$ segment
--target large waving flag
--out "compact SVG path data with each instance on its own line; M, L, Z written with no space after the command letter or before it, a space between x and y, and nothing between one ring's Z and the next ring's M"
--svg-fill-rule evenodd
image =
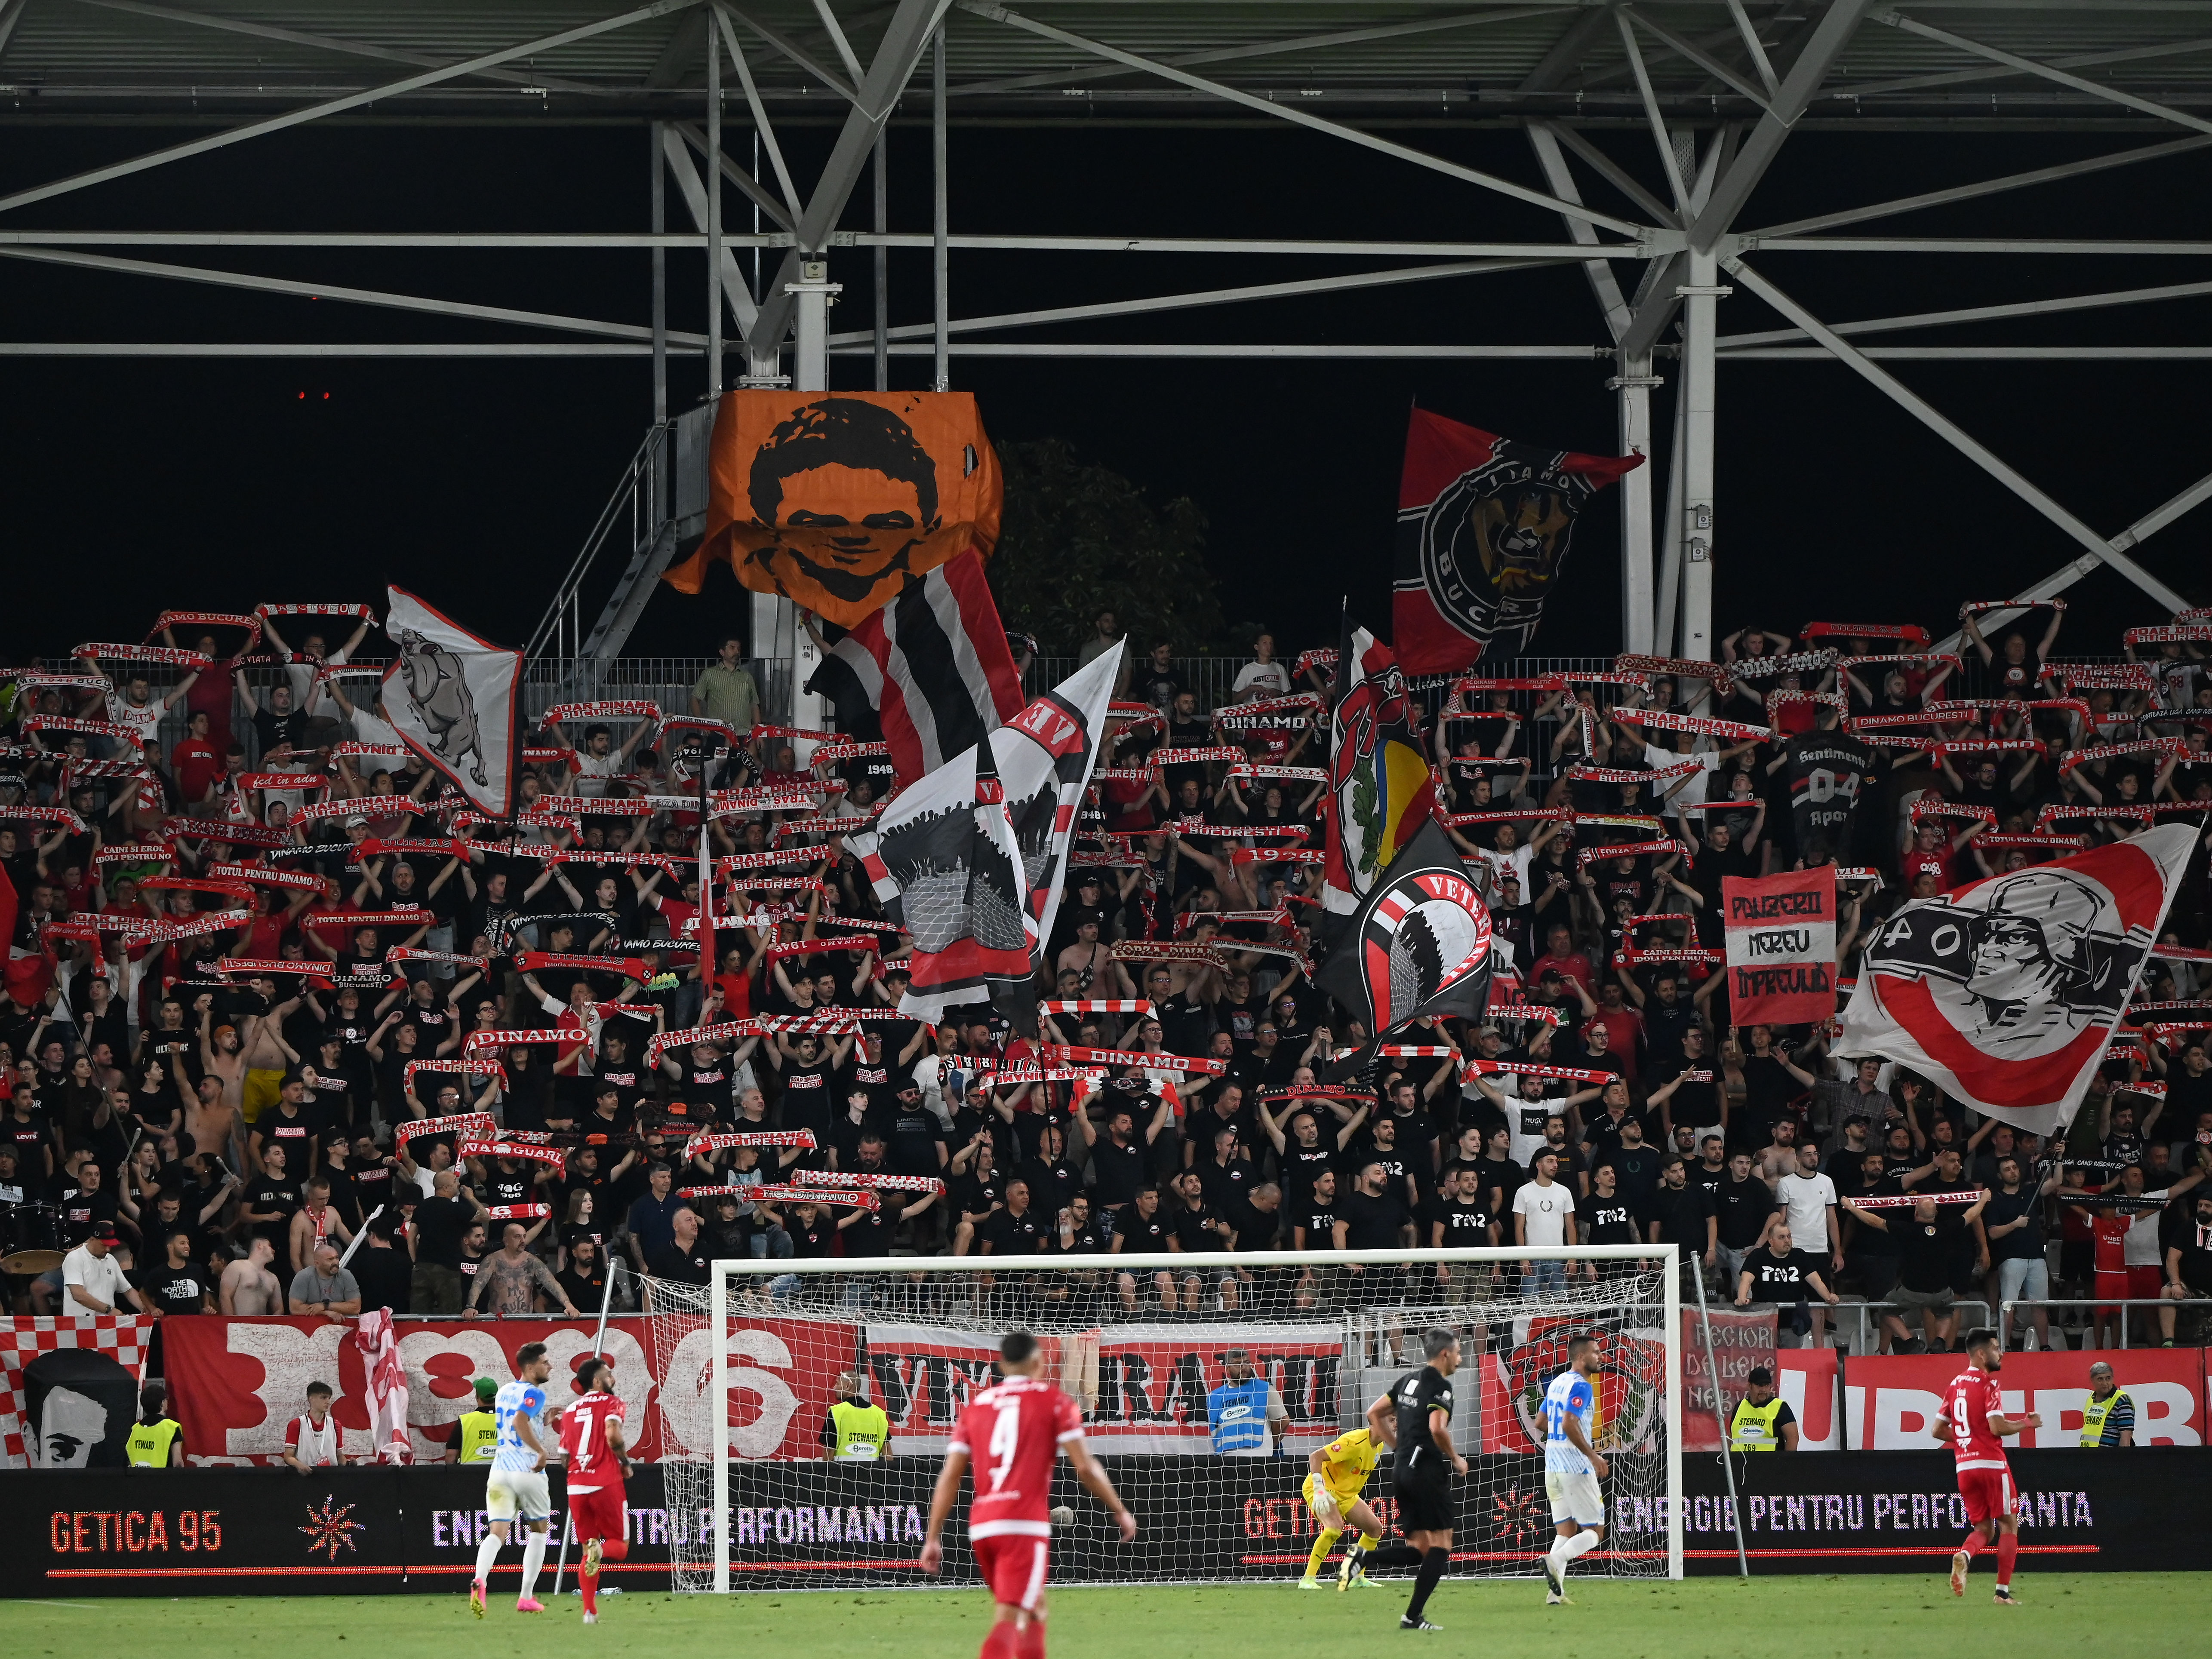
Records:
M781 391L744 387L726 392L718 405L709 449L706 535L698 550L664 577L681 592L699 593L709 565L726 559L744 587L783 595L842 627L856 627L929 572L971 549L987 556L997 541L1003 509L1003 477L972 393Z
M1398 854L1433 816L1434 787L1428 761L1413 729L1413 714L1402 674L1390 650L1346 619L1338 664L1331 720L1330 787L1324 799L1326 839L1323 907L1337 915L1352 914Z
M401 739L446 776L481 811L502 817L513 808L522 652L501 648L472 634L406 591L391 586L384 630L398 648L398 658L383 676L380 690L386 714Z
M1051 936L1077 811L1096 763L1121 655L1118 647L1018 710L1006 724L897 795L873 829L850 840L888 915L914 936L910 986L900 1009L911 1017L936 1022L953 1006L989 1001L1028 1033L1035 1030L1036 978L1044 940Z
M1394 635L1400 659L1408 672L1421 674L1458 672L1485 655L1510 656L1525 648L1533 637L1569 549L1576 517L1592 495L1643 463L1643 456L1608 457L1554 450L1495 435L1417 408L1411 414L1401 478L1394 594Z
M2018 1127L2047 1137L2068 1126L2132 995L2201 832L2188 823L2169 823L2077 855L2004 874L1903 907L1869 938L1835 1051L1844 1057L1885 1056L1936 1081L1947 1094Z
M1492 922L1474 883L1442 827L1424 817L1410 842L1365 896L1355 920L1330 951L1316 975L1316 983L1361 1021L1371 1035L1366 1046L1331 1067L1331 1075L1341 1078L1364 1068L1388 1033L1420 1018L1440 1013L1477 1017L1488 1004Z

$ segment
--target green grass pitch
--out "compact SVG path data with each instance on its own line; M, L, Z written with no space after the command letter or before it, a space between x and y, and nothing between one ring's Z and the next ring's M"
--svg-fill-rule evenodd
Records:
M1391 1648L1498 1654L1590 1653L1616 1659L1956 1659L1996 1652L2006 1659L2075 1659L2185 1650L2202 1622L2212 1580L2191 1574L2021 1574L2018 1609L1991 1605L1991 1573L1981 1559L1966 1599L1954 1600L1942 1572L1660 1583L1571 1580L1575 1606L1547 1609L1537 1581L1446 1580L1429 1607L1442 1634L1401 1642L1395 1629L1407 1583L1348 1594L1299 1592L1288 1583L1187 1588L1066 1588L1052 1593L1049 1651L1054 1659L1164 1659L1164 1656L1358 1656L1376 1638ZM900 1659L968 1659L978 1650L990 1609L981 1590L744 1594L728 1597L636 1593L604 1598L599 1625L584 1628L573 1595L541 1617L517 1615L509 1588L481 1624L470 1616L465 1595L77 1599L13 1602L4 1614L10 1659L70 1659L85 1652L157 1652L168 1659L266 1659L362 1643L380 1652L437 1652L481 1659L631 1656L659 1659L676 1650L900 1656Z

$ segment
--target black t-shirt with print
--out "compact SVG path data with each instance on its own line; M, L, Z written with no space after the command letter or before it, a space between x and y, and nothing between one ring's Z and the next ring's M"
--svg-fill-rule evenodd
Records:
M1133 1201L1120 1211L1114 1222L1114 1236L1119 1242L1120 1254L1148 1255L1165 1253L1173 1226L1172 1218L1165 1206L1157 1207L1150 1217L1143 1216Z
M1778 1203L1771 1189L1756 1175L1748 1176L1741 1182L1724 1174L1715 1195L1715 1212L1718 1219L1718 1243L1730 1249L1745 1249L1756 1243Z
M1579 1242L1595 1244L1631 1244L1641 1242L1633 1206L1625 1194L1617 1193L1610 1197L1601 1197L1594 1192L1577 1201L1577 1236Z
M1010 1209L1001 1208L978 1227L980 1241L989 1245L994 1255L1024 1255L1040 1253L1049 1222L1041 1218L1040 1211L1033 1205L1018 1217Z
M1822 1263L1812 1253L1795 1248L1778 1256L1771 1249L1763 1248L1751 1252L1743 1258L1742 1272L1752 1276L1752 1298L1756 1301L1795 1301L1817 1296L1810 1279L1822 1272Z

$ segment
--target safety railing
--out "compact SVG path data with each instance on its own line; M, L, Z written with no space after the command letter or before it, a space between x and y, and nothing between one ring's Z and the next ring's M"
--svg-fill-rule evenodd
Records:
M2008 1346L2015 1310L2079 1309L2097 1310L2141 1308L2172 1310L2178 1315L2189 1310L2200 1318L2212 1314L2212 1298L2178 1298L2160 1297L2148 1298L2116 1297L2077 1299L2021 1298L2004 1301L2001 1305L2002 1320L1998 1326L2001 1344ZM2124 1313L2115 1322L2119 1328L2119 1347L2129 1348L2129 1328L2133 1322ZM2100 1322L2093 1311L2092 1325Z

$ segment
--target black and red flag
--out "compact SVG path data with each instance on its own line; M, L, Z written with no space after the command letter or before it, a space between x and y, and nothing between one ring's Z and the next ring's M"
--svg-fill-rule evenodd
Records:
M1416 408L1411 415L1401 485L1393 612L1395 655L1405 672L1419 675L1459 672L1485 656L1517 655L1531 641L1568 550L1576 518L1590 496L1644 463L1643 456L1610 457L1559 451L1504 438Z
M841 733L864 737L878 726L902 785L915 784L999 726L1023 707L1021 681L978 554L969 550L926 573L835 641L805 689L831 700Z
M1431 818L1425 822L1365 896L1348 930L1334 943L1316 975L1316 983L1359 1020L1370 1034L1368 1042L1333 1069L1339 1078L1364 1066L1387 1034L1417 1018L1440 1014L1476 1016L1488 1005L1492 924L1474 883L1444 830Z

